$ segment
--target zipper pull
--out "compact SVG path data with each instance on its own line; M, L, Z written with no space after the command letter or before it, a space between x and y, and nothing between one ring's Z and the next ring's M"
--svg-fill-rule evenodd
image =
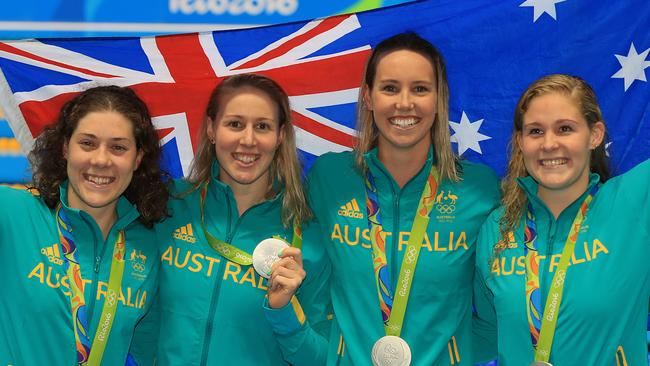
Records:
M95 273L99 273L99 267L101 259L101 257L97 256L95 259L94 269Z

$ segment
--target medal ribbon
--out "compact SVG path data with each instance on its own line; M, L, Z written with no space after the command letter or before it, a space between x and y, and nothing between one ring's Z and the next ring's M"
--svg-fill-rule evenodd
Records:
M570 259L573 254L578 235L589 205L598 189L597 184L583 201L573 221L561 255L560 261L552 280L552 284L546 299L543 313L541 313L542 306L539 275L540 263L536 242L537 236L535 218L533 208L529 201L525 220L524 235L524 248L526 272L526 297L527 315L532 342L535 352L535 361L548 362L563 294L566 273Z
M386 335L400 336L411 286L421 247L429 220L429 215L433 207L438 186L439 174L436 168L432 166L423 191L420 200L412 226L410 235L402 262L397 282L398 291L393 293L387 264L385 234L383 230L377 190L372 174L368 173L365 180L367 213L372 247L373 266L374 276L376 280L380 307Z
M251 265L253 261L251 254L238 248L233 245L219 239L218 239L208 232L205 223L205 202L208 190L209 180L206 180L202 185L200 195L201 228L210 246L222 256L230 261L246 266ZM294 221L293 230L293 235L291 245L293 247L301 249L302 245L302 233L300 224Z
M107 292L100 317L99 325L91 346L89 338L87 311L84 296L84 285L76 251L76 246L71 225L60 205L56 209L57 228L64 258L64 268L70 284L70 295L75 343L77 354L77 364L92 366L100 365L106 345L115 317L124 268L125 236L123 231L119 231L115 242Z

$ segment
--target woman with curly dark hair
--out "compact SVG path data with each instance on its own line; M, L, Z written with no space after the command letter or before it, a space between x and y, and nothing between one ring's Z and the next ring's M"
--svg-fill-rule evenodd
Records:
M152 224L165 218L168 193L158 162L160 151L158 139L146 106L131 89L114 86L103 86L86 90L64 105L57 122L39 135L29 156L33 171L33 187L28 191L0 187L0 198L8 208L0 211L0 258L8 260L0 266L0 277L7 279L0 302L0 364L55 364L116 365L130 362L129 350L135 326L149 309L157 286L157 242Z

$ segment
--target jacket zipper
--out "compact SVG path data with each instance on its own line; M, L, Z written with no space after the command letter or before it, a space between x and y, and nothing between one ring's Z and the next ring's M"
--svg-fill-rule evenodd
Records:
M222 260L220 261L214 288L208 315L205 333L204 337L204 341L200 365L207 365L207 360L210 349L209 345L211 340L212 331L214 324L214 317L216 310L216 306L220 294L220 290L223 279L223 274L225 270L225 266L224 262L228 260L222 257ZM242 221L244 217L250 210L248 210L238 218L233 229L231 231L231 205L230 200L227 200L228 215L227 230L227 236L224 241L230 243L236 232L240 222Z
M94 260L92 277L92 281L90 284L91 290L91 294L90 301L87 308L88 310L88 317L87 315L89 329L91 327L94 312L94 308L96 303L96 298L98 285L99 273L102 258L104 254L106 245L105 246L105 241L102 249L99 255L97 246L99 241L97 235L92 224L86 218L82 216L84 222L90 227L93 234L93 254Z

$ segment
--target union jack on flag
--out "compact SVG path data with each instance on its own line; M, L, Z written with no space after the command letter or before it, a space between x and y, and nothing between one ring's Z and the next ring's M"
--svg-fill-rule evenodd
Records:
M249 29L150 37L66 39L43 39L0 42L1 104L18 138L26 151L46 124L53 122L62 104L80 91L92 86L110 84L132 87L147 103L159 131L166 166L175 177L187 174L196 144L195 135L204 117L204 110L211 90L223 77L244 72L262 73L278 81L290 95L299 148L307 162L326 151L339 151L352 148L354 141L355 107L365 60L372 46L394 33L412 30L433 42L445 56L451 91L449 121L453 147L460 156L489 164L501 174L505 169L513 112L517 98L530 82L545 74L568 73L584 77L594 88L599 98L609 131L608 149L616 172L622 172L650 157L650 88L645 72L650 65L650 8L644 0L634 0L596 4L588 0L525 0L510 1L470 0L459 2L431 0L411 3L355 14L304 22Z

